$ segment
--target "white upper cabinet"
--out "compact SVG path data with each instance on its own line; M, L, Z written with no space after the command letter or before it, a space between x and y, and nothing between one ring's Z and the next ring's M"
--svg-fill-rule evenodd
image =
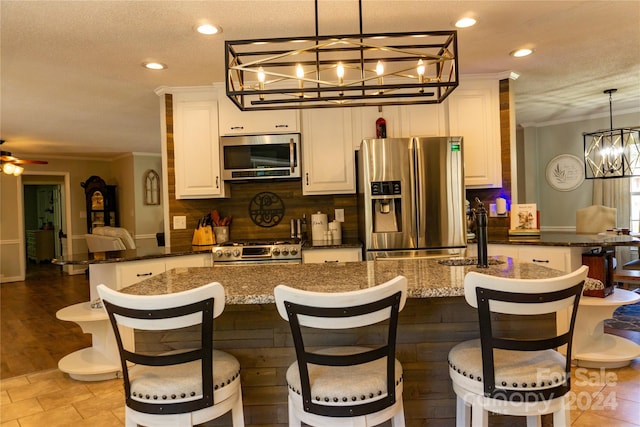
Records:
M362 140L376 137L376 120L381 117L386 120L387 137L394 138L421 136L437 136L446 135L447 124L446 109L443 105L425 104L421 105L408 105L376 107L364 107L354 108L354 138L353 145L354 149L358 149Z
M212 87L194 87L192 88L176 88L167 90L173 97L173 128L176 194L176 199L191 199L225 197L225 187L222 181L220 152L219 147L217 90Z
M439 136L446 135L446 120L445 107L441 104L418 104L416 105L406 105L398 106L400 122L398 137L431 136Z
M220 135L257 134L286 133L294 133L299 132L300 127L299 110L250 111L242 111L226 96L223 84L219 88L219 97L218 101L219 109L219 123Z
M303 195L332 194L348 194L355 193L355 154L353 148L352 115L352 108L327 108L323 109L302 110L302 152L303 156L302 171L302 177Z
M495 79L465 79L448 98L450 135L463 137L465 168L465 185L469 188L502 188L501 165L500 130L499 81Z

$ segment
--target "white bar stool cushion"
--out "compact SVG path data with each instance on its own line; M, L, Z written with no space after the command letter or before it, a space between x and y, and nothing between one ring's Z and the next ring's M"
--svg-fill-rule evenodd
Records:
M550 388L565 380L565 374L564 370L566 362L565 358L556 351L550 350L525 352L519 351L502 350L498 349L494 353L496 387L502 389L529 391L535 391ZM448 360L451 377L469 391L482 395L484 391L482 377L482 360L480 339L475 339L458 344L450 351Z
M132 398L141 402L150 401L163 401L167 403L175 403L196 400L202 397L201 361L193 361L182 365L162 366L152 366L136 365L129 369ZM240 379L240 364L235 357L227 353L213 349L213 356L215 368L213 372L214 384L214 402L222 399L218 396L224 387Z
M338 367L309 365L309 373L312 397L319 405L323 402L331 402L333 407L341 403L348 404L355 401L363 402L378 400L386 395L386 358L356 366ZM298 362L294 362L287 370L286 377L289 388L301 396L301 385ZM369 350L371 348L359 347L337 347L321 350L317 352L323 354L342 355L358 353ZM395 369L396 387L402 380L403 371L400 363L396 358L395 363Z

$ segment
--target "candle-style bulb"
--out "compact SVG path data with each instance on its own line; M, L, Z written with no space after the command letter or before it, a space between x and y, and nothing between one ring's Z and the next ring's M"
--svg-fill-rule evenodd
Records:
M417 64L417 66L418 80L420 84L424 83L425 66L423 61L424 60L420 59ZM424 92L424 88L421 87L419 90L420 94Z
M382 85L383 83L384 66L382 62L382 61L379 60L376 65L376 73L378 76L378 85ZM383 90L379 90L379 94L383 94Z
M264 90L265 75L264 71L262 67L259 67L258 71L257 76L259 83L259 90ZM259 98L260 100L264 100L264 94L259 94Z
M340 62L337 64L336 71L338 78L338 82L339 86L343 85L344 79L343 81L344 75L344 67L342 63ZM338 93L342 97L344 93L342 91Z
M305 74L304 70L301 64L297 64L296 69L296 75L298 79L298 85L301 90L304 86L304 82L302 79L304 78ZM301 98L304 96L304 92L300 92L298 96Z

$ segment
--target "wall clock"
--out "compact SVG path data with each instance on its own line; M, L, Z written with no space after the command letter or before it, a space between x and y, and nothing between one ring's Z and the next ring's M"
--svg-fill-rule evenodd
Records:
M546 167L546 180L553 189L560 191L570 191L575 189L582 184L585 178L583 160L575 156L567 154L563 154L555 157L549 161Z

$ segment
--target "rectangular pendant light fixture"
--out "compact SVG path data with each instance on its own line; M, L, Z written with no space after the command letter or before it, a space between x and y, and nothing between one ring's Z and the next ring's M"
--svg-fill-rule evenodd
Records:
M317 36L317 4L316 0L316 36L225 41L226 91L228 97L242 110L265 110L420 104L441 103L458 85L457 34L456 30L390 33ZM362 14L360 8L360 28L362 31Z

